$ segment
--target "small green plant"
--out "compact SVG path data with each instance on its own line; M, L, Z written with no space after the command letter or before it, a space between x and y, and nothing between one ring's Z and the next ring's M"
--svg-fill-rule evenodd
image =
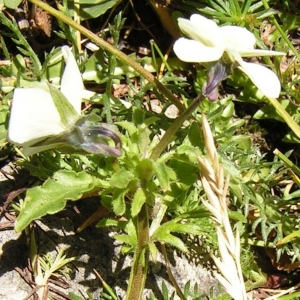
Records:
M142 299L150 260L156 261L159 249L174 248L187 256L201 255L199 248L190 242L200 240L215 263L214 274L224 289L217 296L212 289L209 299L248 299L247 291L265 284L267 279L255 261L252 246L267 248L274 255L276 264L283 257L288 257L290 264L284 267L291 271L291 265L300 262L298 217L294 210L299 197L299 169L286 155L276 151L279 158L267 159L261 152L261 145L254 139L263 129L237 117L236 101L261 105L253 116L258 120L268 118L286 123L291 131L284 140L299 143L298 107L290 103L298 78L282 85L282 78L291 78L295 64L283 75L280 71L279 58L269 59L269 55L283 56L292 47L287 41L288 31L294 29L291 19L277 8L271 9L266 1L213 0L184 3L183 9L189 9L193 14L189 20L181 17L177 20L180 28L190 39L181 37L175 42L174 53L187 62L182 72L183 63L174 57L167 59L156 44L152 43L153 55L142 58L119 51L124 20L119 12L100 37L80 24L80 20L96 18L113 7L118 10L119 1L98 2L80 1L69 8L67 0L56 9L39 0L30 0L30 2L58 19L60 31L56 34L73 45L73 50L68 46L54 48L43 60L37 56L13 19L1 12L0 19L4 28L3 35L10 38L16 45L19 53L11 60L5 38L1 37L2 52L9 64L0 65L1 70L0 131L0 157L13 153L18 156L17 164L28 170L38 180L21 198L14 230L28 232L35 220L63 211L69 201L80 201L95 195L106 214L96 223L98 228L106 227L116 232L113 238L122 244L121 254L134 255L125 300ZM48 279L73 259L65 257L64 250L59 250L55 257L39 256L34 235L29 235L31 247L31 263L36 284L43 287L36 291L40 297L45 297ZM209 295L199 295L197 283L192 287L190 282L180 288L169 271L169 279L176 290L171 293L163 282L161 289L163 299L203 299ZM261 27L264 20L272 21L276 29L268 35L276 51L268 50L261 36ZM100 295L100 299L118 299L113 286L109 287L99 274L99 282L104 288ZM88 38L94 52L80 51L80 33ZM114 87L126 84L128 91L122 99L114 95ZM274 16L290 20L285 29L278 25ZM254 56L266 56L263 61L249 62L248 58ZM161 62L168 70L155 76ZM85 90L82 83L102 88ZM221 83L225 81L233 90L232 94ZM111 44L104 40L109 36L113 40ZM71 299L82 299L73 293ZM160 105L154 104L153 94ZM157 299L153 293L148 299ZM254 49L255 42L259 49Z

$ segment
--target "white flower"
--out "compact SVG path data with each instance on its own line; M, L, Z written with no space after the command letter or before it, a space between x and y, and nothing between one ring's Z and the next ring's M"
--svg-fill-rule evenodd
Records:
M174 51L178 58L184 61L198 63L217 61L222 58L237 63L239 69L243 71L251 80L254 84L266 97L277 98L279 95L281 87L280 82L276 74L264 66L257 64L243 61L242 57L264 56L277 55L282 55L286 54L282 52L254 49L255 41L255 36L245 28L236 26L226 26L220 27L212 21L198 14L191 15L190 20L181 18L178 19L178 24L181 30L192 39L180 38L174 43Z
M8 129L8 139L10 142L23 147L23 153L26 155L31 155L49 148L49 146L31 148L31 146L51 136L60 134L68 129L68 125L62 122L60 113L56 106L51 94L48 90L38 87L31 88L15 88L13 98ZM81 103L84 87L80 72L74 57L69 47L65 46L61 49L66 63L61 82L61 91L67 99L74 109L77 115L78 120L81 112ZM69 117L74 117L74 115Z
M117 128L113 125L100 123L100 118L95 115L81 116L81 104L84 87L81 75L75 59L69 47L64 45L61 50L66 64L61 81L60 92L52 86L44 82L43 88L39 87L27 88L16 88L14 92L10 115L7 138L12 143L23 147L23 151L24 155L29 156L42 151L56 147L64 147L68 150L83 151L103 155L120 156L120 151L119 147L121 142L117 134ZM115 142L116 148L110 147L107 143L110 139Z

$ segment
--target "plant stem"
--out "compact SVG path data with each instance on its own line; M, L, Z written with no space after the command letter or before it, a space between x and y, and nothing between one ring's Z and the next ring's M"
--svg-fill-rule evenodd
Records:
M270 15L269 17L272 22L281 35L281 36L287 44L297 58L299 62L300 60L300 55L293 45L292 43L287 36L278 23L274 15ZM270 6L268 5L267 0L262 0L264 7L266 10L270 10Z
M168 258L166 247L164 243L161 243L161 249L164 257L166 268L169 278L169 279L171 282L176 291L177 295L179 296L181 300L187 300L187 299L184 294L181 290L173 275L171 270L170 265Z
M164 94L165 98L169 100L181 111L185 109L184 105L166 88L162 83L158 81L156 77L147 71L140 65L125 54L96 35L86 28L72 20L61 12L53 8L40 0L28 0L32 3L41 8L58 19L69 25L75 29L88 38L97 45L114 55L121 61L126 64L130 66L142 76L146 78L150 82L154 84L158 90L159 90Z
M296 122L281 105L277 100L278 99L268 98L267 98L276 110L277 112L283 119L298 138L300 138L300 128L298 124Z
M269 101L274 107L277 111L279 115L283 118L298 138L300 138L300 128L299 126L286 111L280 104L276 99L274 99L268 98ZM300 61L300 55L291 42L284 31L282 29L273 15L269 17L274 25L281 35L281 36L287 44L299 61ZM266 0L262 0L264 6L266 10L267 10L271 9Z
M158 3L158 2L159 1L149 0L149 4L151 5L153 9L157 14L163 26L169 33L172 37L177 38L181 36L180 30L179 30L178 26L176 26L172 18L172 14L170 10L166 5Z
M149 253L148 245L149 239L149 219L147 209L147 204L145 203L137 217L137 247L134 255L133 262L133 266L131 271L127 293L126 300L139 300L141 299L144 286L148 269ZM194 99L193 103L173 122L151 154L150 159L157 160L161 154L165 149L183 123L193 112L198 106L203 97L202 95L201 95Z
M165 98L171 101L179 110L183 112L174 122L166 132L154 150L151 155L151 159L156 160L165 149L177 131L198 106L202 96L196 98L192 104L185 110L185 106L161 83L155 77L136 62L131 59L126 55L84 27L78 24L61 12L53 8L40 0L29 0L29 1L70 26L77 30L97 45L114 55L121 61L131 67L155 86L160 91L164 94ZM130 276L126 299L129 300L141 300L148 269L149 253L148 245L149 239L149 218L147 208L147 204L145 203L137 217L137 245L133 260L133 265Z
M148 245L149 239L149 219L147 209L147 204L145 203L137 217L137 247L134 255L133 262L133 266L131 271L127 293L126 300L139 300L141 299L144 286L148 269L149 253ZM151 154L150 159L157 160L169 143L178 129L182 126L183 122L187 119L198 106L203 96L202 95L197 97L189 107L179 116L165 133L161 140L155 148Z
M191 105L177 118L167 130L160 141L157 145L152 152L150 156L150 159L154 160L154 161L158 159L161 154L165 149L168 145L178 130L182 125L194 111L198 106L203 97L204 96L200 95L199 96L195 98Z
M142 299L142 294L144 287L147 273L148 269L149 253L148 245L149 239L149 220L147 208L147 204L145 203L137 217L137 245L133 259L133 265L131 269L131 272L127 291L126 300L138 300Z

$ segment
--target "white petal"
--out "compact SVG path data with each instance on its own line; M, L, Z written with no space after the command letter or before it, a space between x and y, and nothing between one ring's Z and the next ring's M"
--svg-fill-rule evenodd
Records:
M222 41L222 43L225 47L230 48L231 48L237 51L241 50L254 49L254 47L256 40L254 34L253 34L245 28L244 27L232 26L224 26L219 28L219 37Z
M80 114L81 112L81 104L84 87L80 71L77 64L72 52L68 46L64 46L61 48L66 63L65 70L64 70L61 82L61 91L73 106L77 113Z
M269 69L261 65L253 63L248 63L241 60L239 69L241 69L250 79L259 90L266 96L272 98L278 98L280 93L281 87L280 81L279 80L275 73Z
M211 20L208 19L198 14L193 14L190 18L190 20L185 19L181 18L178 18L178 24L181 30L188 36L193 39L203 43L207 46L215 46L219 44L220 38L219 28L217 24Z
M217 47L208 47L195 40L191 40L184 38L179 38L175 43L173 49L176 55L177 55L180 60L187 62L197 62L199 63L204 62L217 61L222 55L224 51L224 49Z
M40 88L16 88L14 92L10 115L8 130L8 140L13 143L18 145L22 145L25 143L34 144L45 137L61 133L64 129L60 121L60 117L49 92Z
M247 50L243 49L245 50L240 50L238 51L241 56L243 57L268 56L277 56L284 55L287 53L276 51L265 50L257 49Z
M22 145L23 147L22 151L25 156L32 156L32 155L49 149L53 149L54 148L53 144L44 146L32 147L29 146L29 143L25 143L27 144Z

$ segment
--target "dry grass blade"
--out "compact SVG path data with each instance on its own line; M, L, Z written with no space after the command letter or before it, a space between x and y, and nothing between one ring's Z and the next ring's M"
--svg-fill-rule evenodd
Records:
M229 184L229 177L225 179L222 164L219 163L216 148L214 142L212 133L205 115L202 114L204 139L209 159L205 157L199 157L199 162L201 170L201 183L209 201L203 201L203 203L210 212L214 221L215 227L217 233L220 258L213 256L212 257L220 273L215 272L215 276L230 296L236 300L247 300L247 297L240 262L240 240L238 230L235 237L230 224L227 206L227 192Z

